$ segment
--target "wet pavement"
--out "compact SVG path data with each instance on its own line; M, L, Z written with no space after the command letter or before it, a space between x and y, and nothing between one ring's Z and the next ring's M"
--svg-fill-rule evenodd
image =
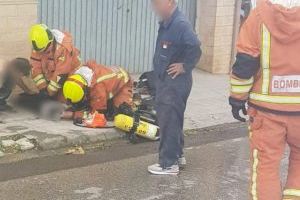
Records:
M147 166L154 163L157 159L156 151L157 143L142 143L134 146L123 141L114 143L108 148L101 151L93 151L81 156L73 156L57 155L49 157L22 160L16 163L0 164L0 199L11 200L133 200L247 200L249 165L249 153L247 133L244 125L236 124L234 125L226 125L208 129L187 137L186 156L188 160L188 165L179 176L151 176L146 170ZM17 173L9 173L13 170Z

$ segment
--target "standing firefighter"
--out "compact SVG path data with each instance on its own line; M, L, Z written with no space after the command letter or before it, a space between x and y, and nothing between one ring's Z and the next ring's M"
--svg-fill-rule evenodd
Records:
M32 77L38 88L43 95L52 97L57 95L61 88L65 80L70 73L80 66L81 63L79 55L79 51L73 45L72 40L72 36L68 33L57 30L50 30L46 25L38 24L31 27L29 38L32 46L32 53L30 61L32 66Z
M157 116L161 137L159 151L159 163L148 167L148 171L153 174L176 175L179 173L179 165L184 165L186 162L183 153L184 139L183 132L184 114L188 97L189 97L192 86L192 72L199 60L201 54L200 43L193 29L192 25L188 21L182 12L178 9L176 0L152 0L153 7L155 11L161 19L154 58L154 72L157 80L156 84L156 106Z
M282 200L282 195L279 170L286 143L290 146L290 161L287 182L283 194L285 200L293 200L300 199L300 111L300 58L299 54L300 46L300 0L261 0L256 2L256 6L243 26L241 30L237 46L238 52L235 63L232 70L231 83L231 94L230 101L234 118L244 122L246 120L240 116L240 110L246 115L246 109L245 105L248 101L249 108L248 113L250 120L251 162L251 196L253 200Z
M119 67L108 67L98 64L94 61L90 61L86 64L75 71L73 75L69 76L63 87L63 94L65 98L72 106L75 113L74 117L73 117L76 122L84 120L88 115L96 112L106 114L111 111L110 109L115 110L121 106L126 104L128 107L132 107L133 85L132 80L127 72L123 69ZM86 126L93 126L93 122L92 122ZM112 106L108 105L112 102Z

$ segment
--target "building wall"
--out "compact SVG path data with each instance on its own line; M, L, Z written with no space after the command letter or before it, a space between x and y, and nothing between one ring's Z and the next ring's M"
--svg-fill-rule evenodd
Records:
M46 24L51 28L68 31L72 34L76 47L80 49L82 59L85 61L91 59L97 60L97 62L108 65L121 65L130 72L135 73L139 73L152 70L152 60L155 46L158 27L158 19L151 8L151 1L147 0L38 0L39 4L39 21ZM195 24L197 0L179 0L179 7L187 16L190 20L192 24Z
M202 41L203 56L199 64L199 67L204 70L214 73L229 73L232 57L232 46L234 40L235 26L235 18L236 8L234 0L199 0L197 12L198 12L197 27L197 31Z
M35 23L37 19L37 4L36 0L0 0L0 59L10 59L16 57L28 57L30 52L30 46L28 42L28 31L31 25Z
M203 55L199 67L204 70L214 73L228 73L231 65L234 33L236 32L235 23L235 2L239 2L232 0L198 0L197 11L197 15L196 30L202 41ZM28 33L29 27L37 21L37 0L0 0L0 59L10 59L14 57L28 57L30 52L30 47L28 41Z

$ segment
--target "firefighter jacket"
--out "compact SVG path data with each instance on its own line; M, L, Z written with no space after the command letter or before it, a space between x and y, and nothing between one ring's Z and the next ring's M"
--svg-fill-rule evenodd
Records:
M248 100L250 106L273 111L286 112L300 112L300 58L299 54L300 44L300 7L287 8L281 5L272 3L266 0L261 0L256 2L257 7L253 10L241 29L237 45L237 54L236 61L232 69L231 80L231 97L240 100L244 101Z
M119 67L111 66L113 67L107 67L103 65L98 64L94 61L88 61L86 65L79 68L74 74L78 74L82 76L87 81L88 87L88 100L91 111L105 111L107 108L107 101L116 97L119 98L123 98L122 102L132 102L132 97L129 95L123 94L123 89L130 85L131 80L129 75L123 68ZM132 93L132 88L128 88L129 89Z
M81 61L79 55L79 50L74 47L72 41L72 37L69 33L63 32L56 30L52 30L55 40L47 50L43 52L39 52L33 51L30 60L32 68L32 77L37 86L39 90L46 89L51 97L54 95L60 90L62 86L64 81L70 73L81 65Z

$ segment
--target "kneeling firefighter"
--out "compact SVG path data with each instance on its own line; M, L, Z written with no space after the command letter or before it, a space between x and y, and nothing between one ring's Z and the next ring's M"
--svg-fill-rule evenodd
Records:
M71 76L69 76L63 87L63 94L68 103L72 105L73 117L72 115L75 124L81 124L87 127L96 128L105 126L106 122L106 118L112 119L116 113L117 109L122 105L127 105L130 109L133 104L132 95L133 97L133 83L128 73L120 67L109 67L99 64L94 61L89 61L89 62L76 70Z
M68 76L76 69L81 66L80 52L74 45L72 35L69 33L54 29L53 30L49 29L46 25L42 24L37 24L32 26L30 30L29 37L32 48L32 54L31 52L30 62L32 69L31 76L40 92L40 96L49 97L55 98L63 102L64 100L61 94L61 88L65 81Z

